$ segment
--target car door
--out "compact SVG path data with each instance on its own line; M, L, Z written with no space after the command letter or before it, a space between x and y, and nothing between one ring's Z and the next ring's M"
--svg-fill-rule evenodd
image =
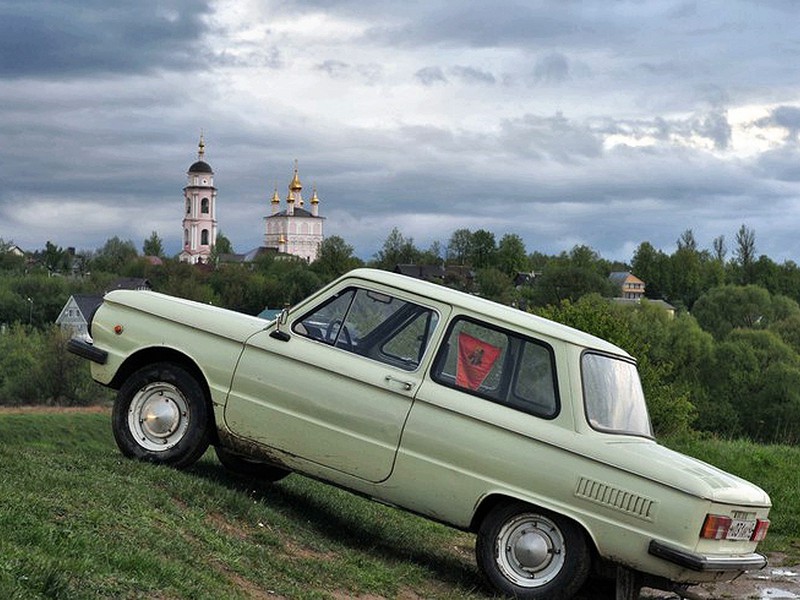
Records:
M271 336L269 330L259 333L248 341L235 373L225 410L226 425L234 434L309 461L373 482L382 481L390 475L404 425L433 347L449 311L448 306L375 285L356 286L344 284L312 308L290 316L288 336Z

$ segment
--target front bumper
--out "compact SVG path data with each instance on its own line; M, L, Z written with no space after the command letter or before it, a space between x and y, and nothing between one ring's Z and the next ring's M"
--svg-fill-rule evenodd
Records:
M648 551L650 555L663 559L685 568L700 572L721 572L757 570L764 568L767 564L766 556L757 553L738 555L715 556L693 553L652 539L649 545Z
M105 364L108 358L108 352L95 347L90 343L83 339L77 338L72 338L67 343L67 350L72 353L101 365Z

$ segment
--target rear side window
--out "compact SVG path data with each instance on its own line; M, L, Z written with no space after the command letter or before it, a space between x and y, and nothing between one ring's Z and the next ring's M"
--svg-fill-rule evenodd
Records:
M432 378L439 383L540 417L553 418L558 412L559 406L552 349L545 343L499 328L465 318L455 319L451 325L434 363Z

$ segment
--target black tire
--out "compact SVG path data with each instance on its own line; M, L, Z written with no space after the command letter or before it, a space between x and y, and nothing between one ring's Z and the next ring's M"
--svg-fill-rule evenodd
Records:
M258 461L248 459L219 446L215 446L214 450L220 462L225 468L234 473L256 479L272 482L279 481L291 473L291 471L281 467Z
M126 457L149 461L178 468L187 468L196 462L206 451L210 442L211 418L208 402L198 381L182 367L171 363L155 363L144 367L132 374L119 389L112 413L112 426L115 439L120 450Z
M479 528L476 545L476 557L478 565L489 584L495 589L505 595L523 600L568 600L574 597L586 580L591 570L591 557L583 530L573 522L553 513L518 502L508 502L499 505L486 516Z

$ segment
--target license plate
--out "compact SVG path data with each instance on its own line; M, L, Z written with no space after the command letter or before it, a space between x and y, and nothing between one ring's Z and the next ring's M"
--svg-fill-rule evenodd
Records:
M755 530L756 524L756 520L749 520L733 519L725 539L738 541L743 540L750 540Z

